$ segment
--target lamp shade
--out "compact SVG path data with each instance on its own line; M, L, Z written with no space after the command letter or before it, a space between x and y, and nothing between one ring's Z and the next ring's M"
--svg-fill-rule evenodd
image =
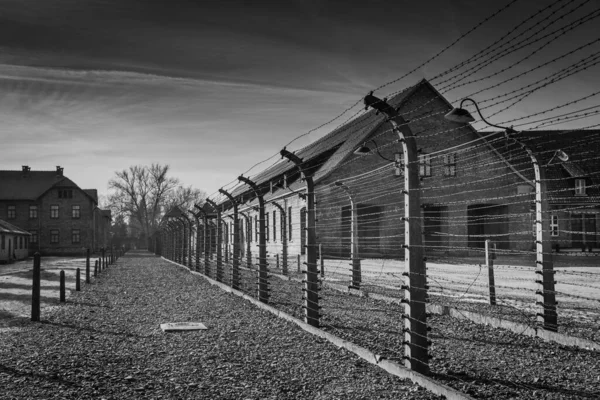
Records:
M563 151L559 149L559 150L556 151L556 155L561 161L565 162L569 160L569 156Z
M444 118L450 121L461 123L469 123L475 121L475 120L470 113L466 110L462 108L454 108L444 116Z
M357 148L354 152L354 154L359 155L366 155L371 153L371 149L364 144L363 145Z

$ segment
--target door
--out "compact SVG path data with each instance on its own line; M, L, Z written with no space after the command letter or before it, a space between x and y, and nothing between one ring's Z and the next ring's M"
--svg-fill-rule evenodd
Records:
M442 215L443 207L437 206L425 206L423 211L424 225L424 243L425 249L429 249L434 250L439 249L442 244Z

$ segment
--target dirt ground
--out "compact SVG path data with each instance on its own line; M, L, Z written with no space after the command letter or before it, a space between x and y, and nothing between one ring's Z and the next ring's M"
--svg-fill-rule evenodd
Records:
M12 326L23 319L29 319L31 315L32 278L33 270L33 259L29 259L10 264L0 265L0 329ZM41 316L43 320L44 310L59 304L60 271L65 270L65 283L67 300L69 295L76 287L76 269L80 267L80 275L81 283L85 282L85 258L70 258L48 257L41 260Z

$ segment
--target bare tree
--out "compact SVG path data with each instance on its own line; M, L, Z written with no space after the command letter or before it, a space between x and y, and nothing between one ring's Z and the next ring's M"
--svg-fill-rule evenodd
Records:
M123 215L138 223L143 233L148 237L155 231L166 208L173 197L178 192L179 182L177 178L168 177L169 165L152 164L151 166L132 166L128 169L116 172L114 178L109 181L109 190L113 190L109 197L110 208L116 215Z
M165 213L176 206L181 208L184 211L189 210L193 210L195 204L201 205L207 197L206 193L199 189L194 188L191 186L187 187L179 186L170 192L165 203Z

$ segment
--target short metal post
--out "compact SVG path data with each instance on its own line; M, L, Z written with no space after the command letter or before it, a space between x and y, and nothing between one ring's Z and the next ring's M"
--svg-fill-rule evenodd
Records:
M77 268L76 271L76 291L80 291L80 268Z
M60 302L65 302L65 274L64 270L61 270L60 273Z
M497 258L496 257L495 250L495 242L493 245L489 240L485 240L485 250L486 264L488 268L489 282L489 305L496 305L495 281L494 276L494 264L493 259Z
M86 252L86 282L88 285L91 281L90 272L90 249L88 248Z
M41 259L40 254L36 252L34 255L33 273L32 286L32 302L31 317L31 321L40 321L40 289L41 267Z
M299 253L297 256L297 272L300 273L301 273L301 256Z
M98 260L95 260L94 271L94 275L92 276L97 277L98 271Z

